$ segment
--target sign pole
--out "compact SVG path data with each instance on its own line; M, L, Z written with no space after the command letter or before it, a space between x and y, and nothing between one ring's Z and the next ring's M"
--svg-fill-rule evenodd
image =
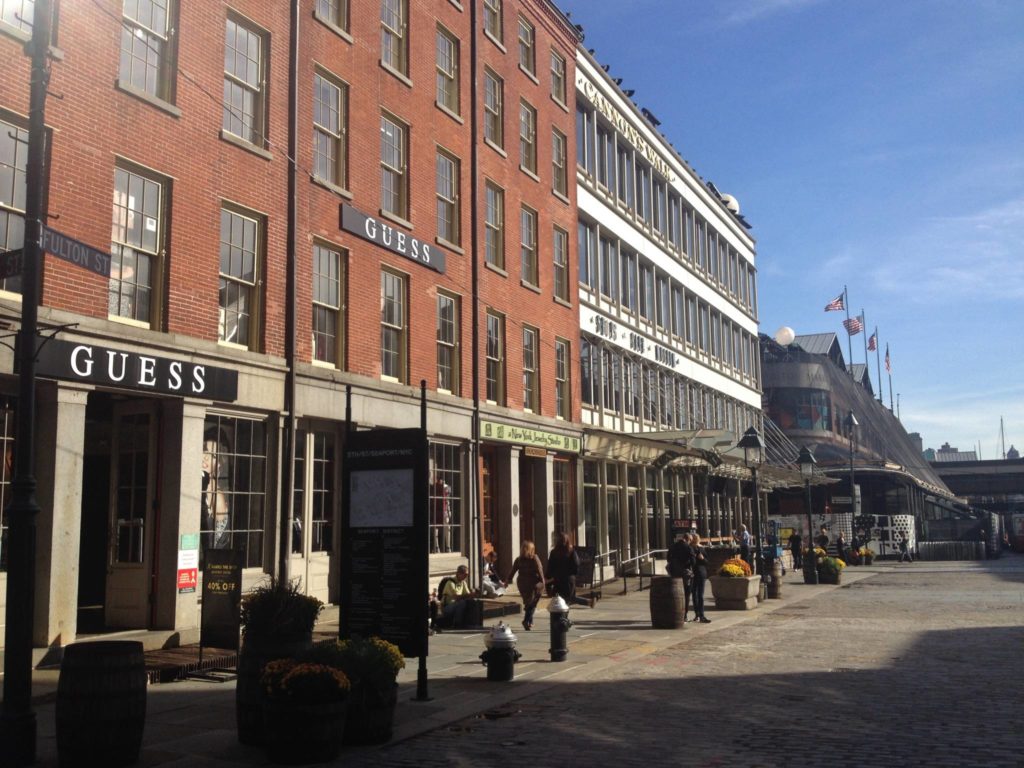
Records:
M431 700L428 691L427 659L429 640L429 617L427 622L422 623L424 635L422 651L418 658L417 687L415 701L423 702ZM427 435L427 417L426 380L420 380L421 391L420 426L423 433ZM429 526L428 529L428 537L423 542L423 546L429 549Z
M37 721L31 704L37 516L40 510L35 497L35 363L39 294L39 279L42 263L40 244L46 135L45 104L49 80L50 0L36 0L31 43L31 69L28 154L26 169L26 191L21 323L18 348L19 380L14 474L9 512L9 539L3 705L0 727L3 745L3 765L20 766L34 764L36 755Z

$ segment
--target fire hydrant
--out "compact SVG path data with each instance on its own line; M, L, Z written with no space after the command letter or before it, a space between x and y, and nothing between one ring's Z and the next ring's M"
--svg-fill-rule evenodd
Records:
M550 614L550 642L551 646L549 650L551 661L555 662L564 661L568 654L566 639L567 630L572 626L568 613L570 606L557 594L548 604L547 609Z
M511 681L514 676L514 665L522 655L516 648L517 638L508 626L500 622L497 626L492 627L490 631L484 638L486 649L480 656L483 663L487 665L487 679L494 681Z

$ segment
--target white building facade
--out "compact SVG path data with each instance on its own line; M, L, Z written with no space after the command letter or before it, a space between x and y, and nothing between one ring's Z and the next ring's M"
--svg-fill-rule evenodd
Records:
M759 367L755 244L734 200L702 181L656 129L654 116L632 103L591 56L581 50L577 54L576 79L578 236L582 417L586 431L583 489L583 539L610 566L625 565L671 543L672 528L693 527L714 540L749 519L749 498L744 498L741 472L718 463L712 454L732 447L747 427L761 427L761 384ZM709 448L710 462L696 455Z

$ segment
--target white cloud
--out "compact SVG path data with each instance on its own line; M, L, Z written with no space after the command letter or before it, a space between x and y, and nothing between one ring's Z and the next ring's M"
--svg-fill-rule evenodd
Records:
M823 0L743 0L728 11L724 19L726 23L739 25L748 23L781 13L794 12L819 3Z

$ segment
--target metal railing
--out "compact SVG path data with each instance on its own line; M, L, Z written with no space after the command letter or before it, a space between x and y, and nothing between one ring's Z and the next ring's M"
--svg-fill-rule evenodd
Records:
M627 594L628 590L628 583L627 578L631 575L627 566L630 563L637 562L636 573L639 579L639 591L643 591L643 579L645 575L641 566L641 561L650 559L656 562L658 553L667 555L668 549L647 550L649 551L637 556L620 562L619 567L620 574L623 579L623 594ZM652 568L652 572L647 574L653 578L654 574Z

